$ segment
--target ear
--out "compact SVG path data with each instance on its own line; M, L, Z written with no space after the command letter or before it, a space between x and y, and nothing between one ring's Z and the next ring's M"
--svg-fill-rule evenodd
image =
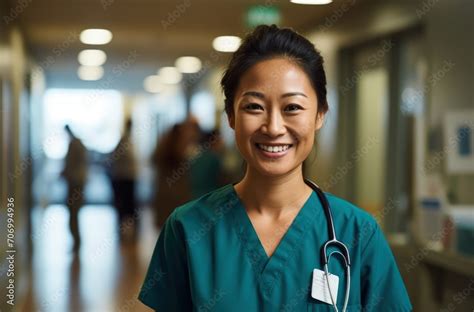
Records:
M227 115L228 119L229 125L234 131L235 129L235 116L233 112L232 114L229 114Z
M318 112L316 118L316 122L315 131L317 131L321 128L324 123L325 117L325 113L321 112Z

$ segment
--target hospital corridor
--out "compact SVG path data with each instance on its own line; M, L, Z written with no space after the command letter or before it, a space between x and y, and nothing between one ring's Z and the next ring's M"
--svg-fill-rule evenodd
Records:
M0 312L15 311L27 312L236 311L346 311L357 311L474 312L474 25L474 2L470 0L111 0L0 0Z

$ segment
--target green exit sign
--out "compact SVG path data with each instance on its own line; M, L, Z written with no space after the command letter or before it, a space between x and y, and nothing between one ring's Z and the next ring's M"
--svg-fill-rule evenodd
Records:
M280 12L278 8L274 6L259 5L255 5L250 7L246 12L245 21L247 27L252 28L258 25L263 24L274 24L279 25L281 18Z

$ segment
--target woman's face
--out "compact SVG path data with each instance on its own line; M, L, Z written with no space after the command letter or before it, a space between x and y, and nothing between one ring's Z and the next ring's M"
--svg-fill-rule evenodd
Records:
M234 115L229 117L230 126L235 130L236 142L239 149L250 169L256 170L261 174L269 176L280 176L291 172L296 169L301 170L301 165L311 151L314 141L315 131L321 128L324 114L318 114L316 93L306 73L295 63L285 58L276 58L257 63L244 73L235 94L234 101Z

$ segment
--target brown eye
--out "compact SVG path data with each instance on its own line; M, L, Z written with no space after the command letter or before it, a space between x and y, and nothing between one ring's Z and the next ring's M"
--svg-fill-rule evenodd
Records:
M294 112L302 109L303 108L299 105L295 104L289 104L289 105L285 107L285 111L290 112Z
M255 103L251 103L249 104L248 104L244 107L246 111L247 110L252 111L259 110L263 110L263 107L260 105Z

